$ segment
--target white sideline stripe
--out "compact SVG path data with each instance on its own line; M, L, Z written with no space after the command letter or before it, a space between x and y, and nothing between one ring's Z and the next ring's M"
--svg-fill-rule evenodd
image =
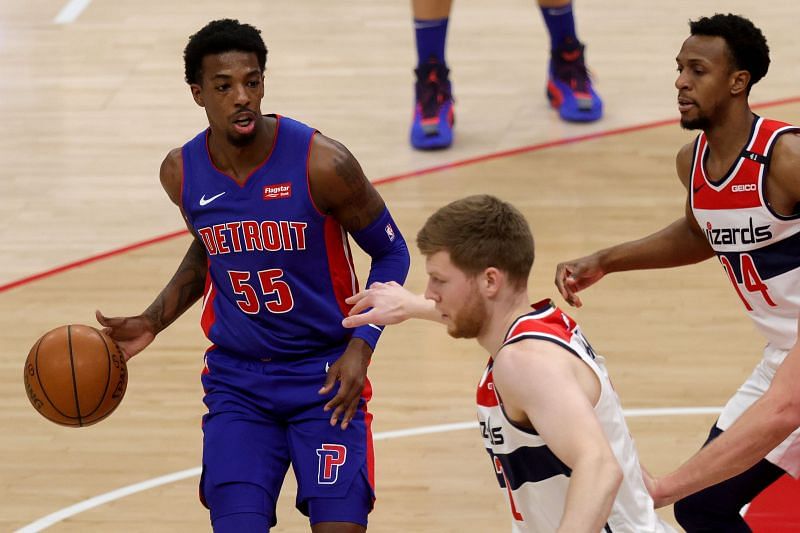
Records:
M625 416L629 418L652 416L687 416L694 415L717 414L721 413L722 408L718 407L675 407L673 408L650 408L628 409L623 409Z
M70 0L61 10L55 18L53 22L56 24L66 24L74 22L91 2L91 0Z
M376 433L372 440L383 440L428 434L462 430L478 427L478 421L471 421L465 422L428 426Z
M35 533L53 525L58 522L82 512L121 498L162 485L199 475L201 471L200 466L162 476L127 486L88 499L50 514L16 531L15 533Z
M124 497L153 488L200 475L202 467L195 467L123 487L88 499L45 516L19 529L14 533L36 533L63 520L85 511ZM425 426L377 433L373 436L373 440L383 440L477 428L477 421L464 422ZM719 407L680 407L678 408L645 408L624 410L625 415L630 418L652 416L677 416L707 414L716 414L722 411Z

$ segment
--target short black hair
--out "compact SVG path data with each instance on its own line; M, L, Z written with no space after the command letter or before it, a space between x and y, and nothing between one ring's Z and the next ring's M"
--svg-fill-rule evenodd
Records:
M748 93L753 85L763 78L767 73L770 62L768 45L766 39L761 30L748 19L739 15L731 14L716 14L711 17L703 17L689 23L691 35L712 36L722 37L726 42L735 68L739 70L747 70L751 76L747 89Z
M244 24L234 19L221 19L212 21L190 37L189 41L184 51L185 73L185 79L188 84L200 84L202 77L202 61L205 56L233 51L251 52L256 54L262 73L265 69L267 54L267 48L261 36L260 30L248 24Z

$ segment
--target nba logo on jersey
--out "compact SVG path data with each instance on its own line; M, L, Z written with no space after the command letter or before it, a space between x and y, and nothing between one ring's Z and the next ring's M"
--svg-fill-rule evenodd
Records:
M330 444L324 443L321 448L316 450L319 459L318 468L318 484L334 484L338 477L338 469L345 463L347 450L345 446L336 444Z
M385 232L391 243L395 240L395 234L391 224L387 224L385 227Z

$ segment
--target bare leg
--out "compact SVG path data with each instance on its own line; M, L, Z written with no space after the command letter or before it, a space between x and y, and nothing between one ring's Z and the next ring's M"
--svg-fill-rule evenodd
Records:
M453 0L412 0L412 13L414 18L418 20L425 20L440 19L449 17Z
M366 528L359 524L344 522L320 522L311 526L312 533L366 533Z
M573 0L538 0L538 6L543 7L553 8L562 7L570 3Z

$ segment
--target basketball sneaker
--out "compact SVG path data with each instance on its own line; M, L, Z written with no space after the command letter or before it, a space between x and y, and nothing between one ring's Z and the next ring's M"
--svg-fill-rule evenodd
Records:
M454 114L451 84L448 77L450 69L432 59L427 63L419 66L415 71L417 80L415 86L415 104L413 120L410 135L410 142L413 147L420 150L426 150L447 148L452 144L453 136Z
M584 45L578 41L570 40L558 48L552 51L547 86L547 95L553 108L558 110L561 118L566 121L577 122L588 122L595 121L601 118L603 113L603 104L599 96L594 90L585 64Z

